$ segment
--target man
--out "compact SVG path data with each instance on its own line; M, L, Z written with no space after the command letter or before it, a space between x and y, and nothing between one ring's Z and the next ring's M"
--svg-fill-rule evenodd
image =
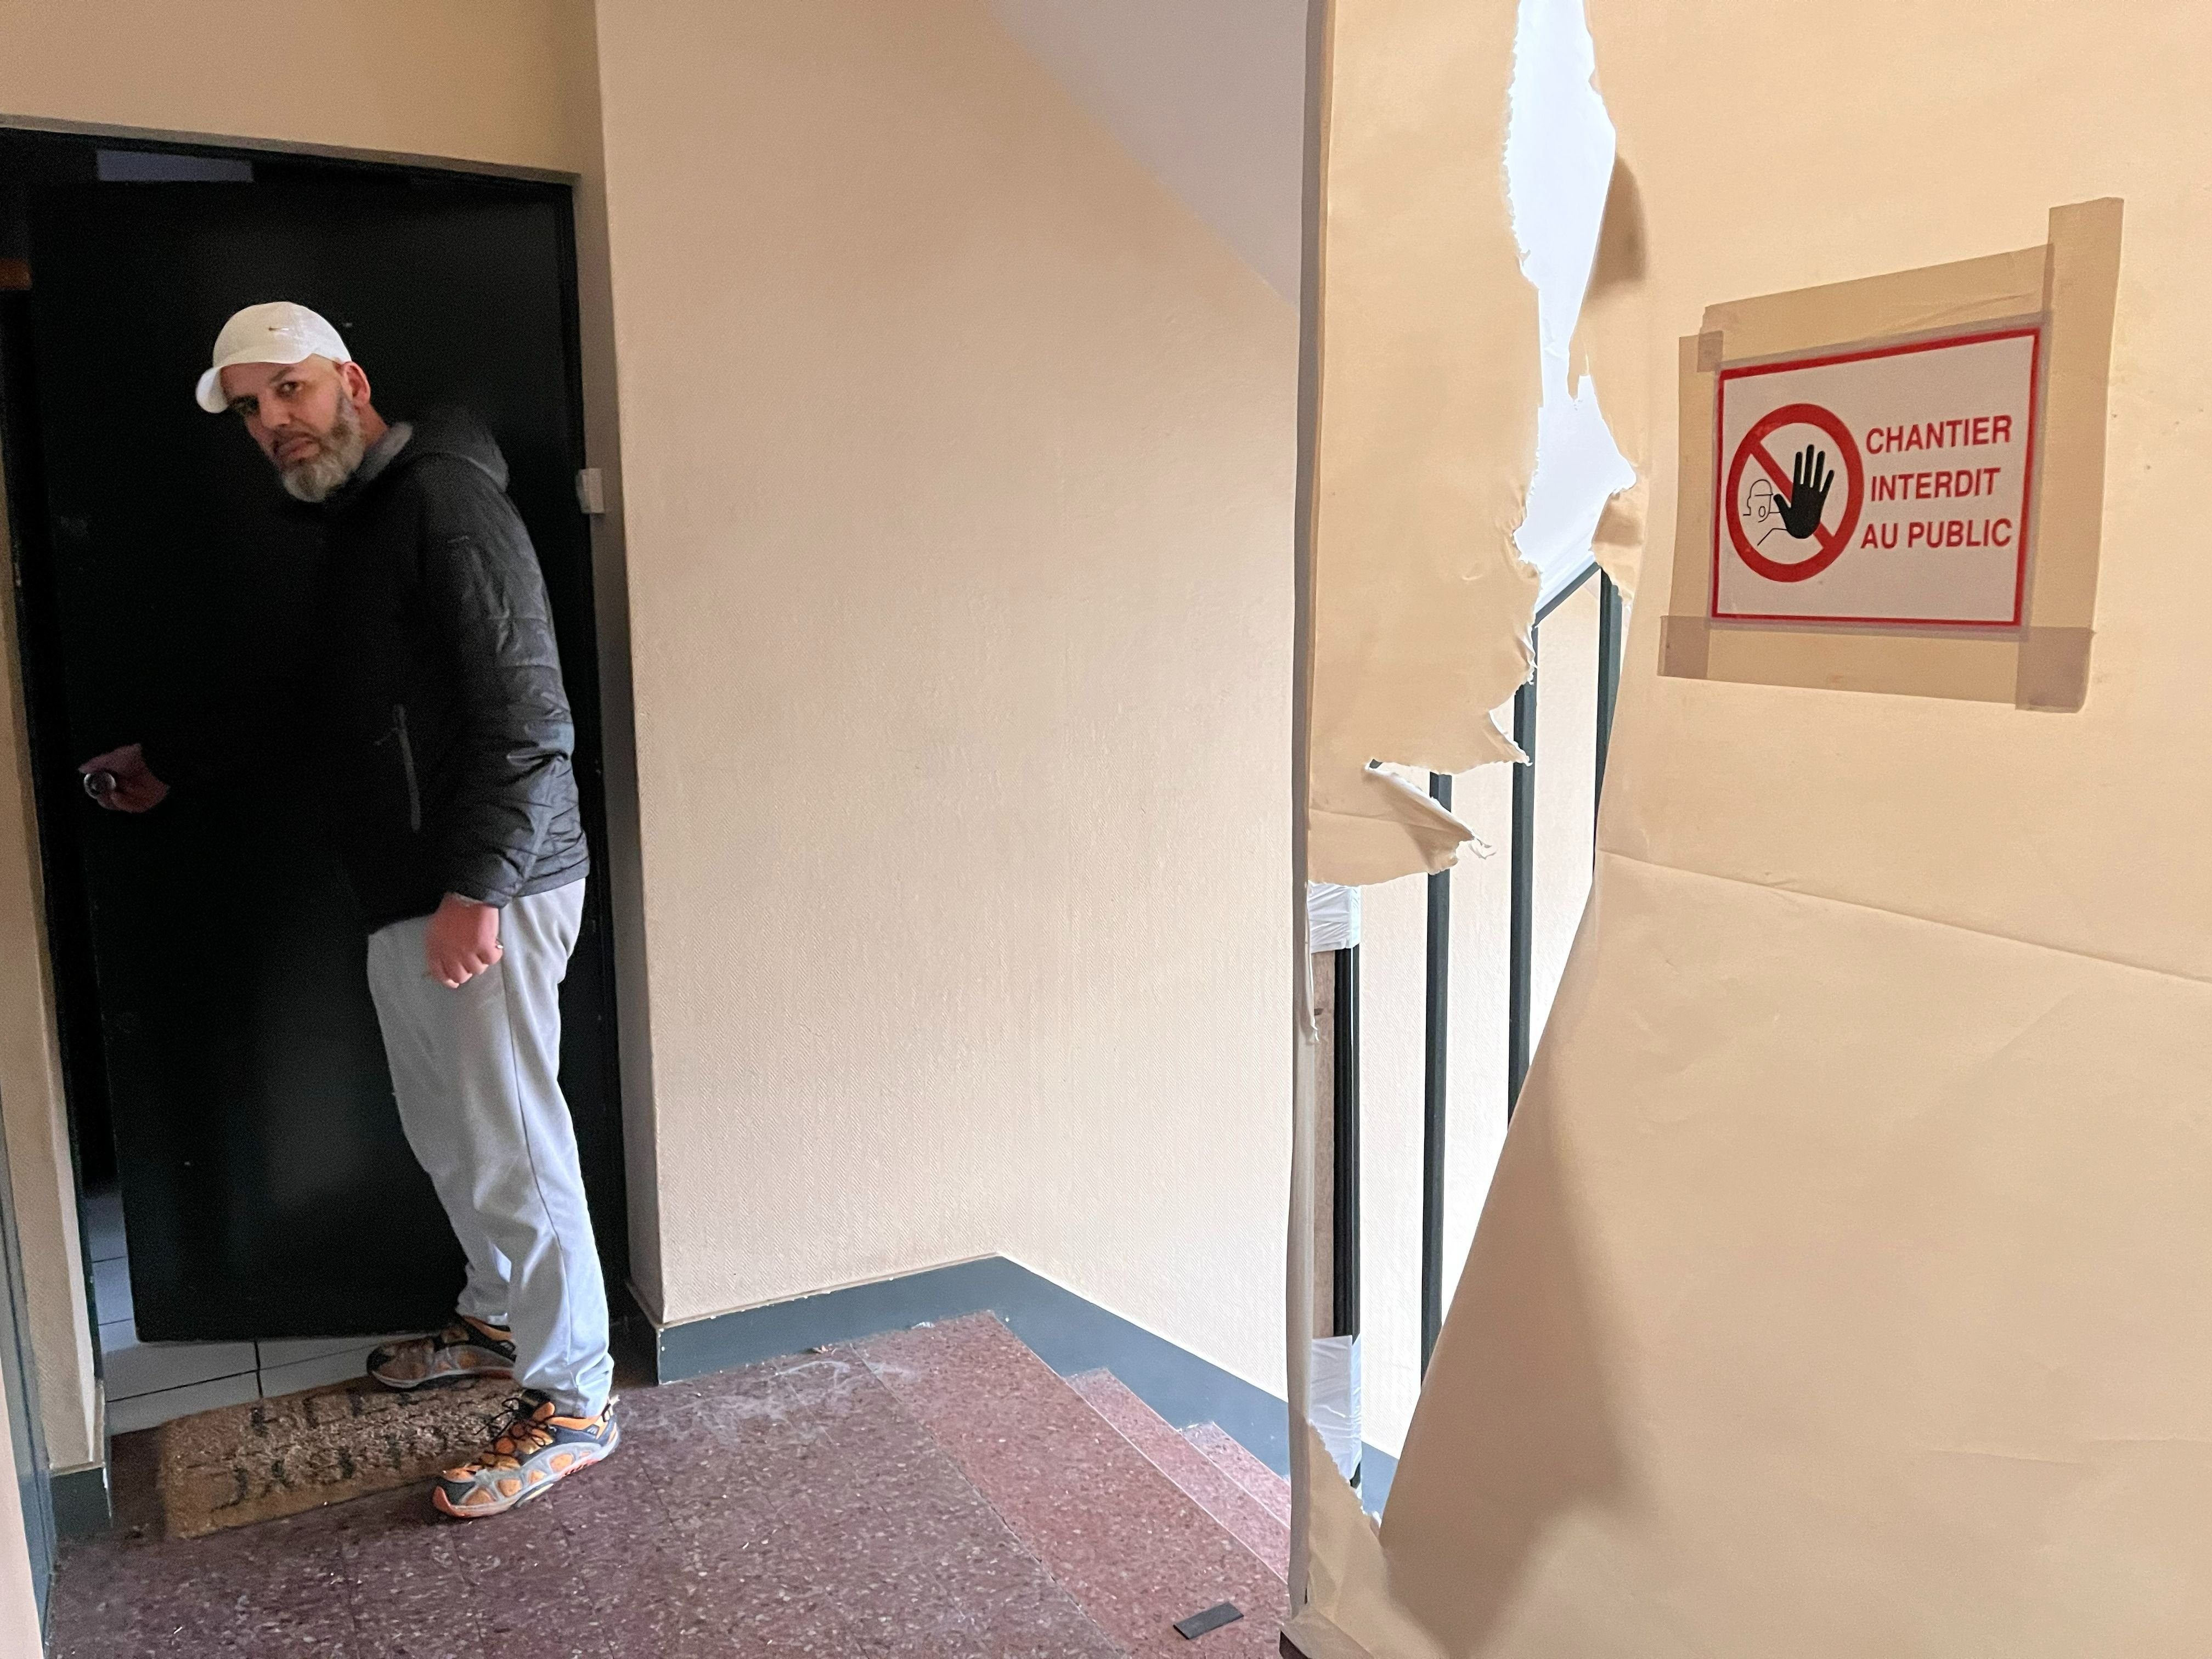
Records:
M315 682L304 694L319 793L368 931L368 973L404 1131L465 1251L468 1278L453 1323L437 1334L376 1351L370 1375L399 1390L470 1376L514 1376L524 1385L511 1419L482 1456L440 1477L433 1502L459 1517L502 1513L616 1449L606 1304L569 1115L558 1085L558 989L579 930L588 861L571 763L574 734L542 578L525 527L505 493L507 465L488 433L457 410L389 426L372 404L368 379L329 323L304 307L281 301L241 310L223 326L197 393L203 409L235 413L294 498L324 506L330 545L314 637ZM255 758L234 752L228 764L203 741L115 750L82 768L105 806L149 811L169 792Z

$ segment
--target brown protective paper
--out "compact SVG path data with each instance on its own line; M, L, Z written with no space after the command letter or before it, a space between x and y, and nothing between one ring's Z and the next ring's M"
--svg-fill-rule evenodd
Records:
M1528 635L1540 579L1513 544L1534 458L1540 385L1534 292L1522 274L1507 205L1503 158L1516 8L1505 0L1334 0L1328 57L1318 319L1319 388L1313 498L1314 664L1310 874L1316 880L1362 884L1444 867L1469 833L1455 817L1369 770L1372 760L1454 774L1518 753L1491 716L1528 677Z
M1309 1659L1358 1659L1370 1649L1439 1659L1395 1604L1374 1529L1306 1424L1314 1298L1315 1043L1303 883L1372 884L1449 866L1471 834L1463 823L1376 762L1453 773L1520 755L1489 714L1528 678L1538 576L1513 545L1534 457L1540 389L1534 293L1522 274L1506 204L1504 145L1516 11L1506 0L1311 0L1309 215L1301 418L1300 612L1294 855L1297 995L1286 1315L1293 1495L1290 1643L1303 1642Z
M1291 966L1293 997L1291 1168L1285 1277L1285 1390L1290 1421L1304 1426L1310 1415L1312 1340L1316 1334L1316 1232L1320 1061L1309 884L1314 653L1313 559L1316 414L1319 386L1317 272L1322 234L1321 189L1328 91L1328 0L1307 0L1307 74L1302 204L1302 280L1297 447L1297 510L1293 528L1293 672L1291 743ZM1314 1475L1334 1468L1329 1458L1313 1455L1315 1436L1310 1431L1290 1436L1291 1539L1286 1588L1288 1607L1294 1611L1306 1601L1310 1585Z
M1473 832L1457 817L1402 780L1376 768L1366 768L1354 787L1337 789L1326 801L1317 799L1309 812L1314 836L1328 841L1328 877L1315 876L1346 885L1375 884L1411 873L1435 872L1455 864L1461 846L1473 839Z
M1607 855L1601 893L1517 1115L1396 1477L1384 1528L1391 1584L1401 1606L1447 1654L1607 1656L2185 1656L2212 1650L2212 1605L2197 1565L2211 1539L2212 1408L2207 1408L2202 1169L2212 1149L2197 1082L2212 1061L2212 987L2193 981L1810 896Z
M1452 1659L2192 1658L2212 1650L2212 890L2201 621L2212 607L2194 489L2212 467L2201 276L2212 258L2193 131L2212 16L2171 0L2113 14L2077 0L2024 12L1984 1L1844 0L1819 20L1753 0L1677 8L1589 0L1603 88L1650 227L1644 279L1652 524L1691 535L1710 495L1711 401L1697 418L1698 338L1719 331L1727 361L1796 344L1757 304L1705 310L1714 294L1822 295L1836 329L1925 328L2052 307L2045 395L2065 403L2069 331L2105 387L2039 485L2045 518L2024 635L1974 653L1940 634L1899 634L1869 670L1848 637L1711 629L1662 574L1634 615L1606 781L1596 883L1407 1437L1382 1531L1388 1595ZM1802 689L1899 672L1937 696L1832 696ZM1723 97L1721 71L1803 61L1818 72ZM2125 264L2112 259L2113 198L2129 202ZM1703 645L1706 678L1668 675ZM2079 703L2057 720L2012 706Z
M2087 695L2104 482L2104 419L2120 243L2121 203L2111 198L2052 210L2045 246L1706 307L1702 331L1681 341L1679 477L1674 571L1660 670L1667 676L1995 702L2047 712L2078 712ZM1833 347L1856 347L2024 318L2042 324L2047 356L2029 522L2033 527L2023 624L2011 629L1741 621L1711 617L1711 428L1717 374L1725 366Z
M1315 1482L1306 1511L1309 1571L1304 1594L1282 1634L1304 1659L1364 1659L1386 1654L1395 1659L1446 1659L1443 1652L1387 1590L1388 1570L1373 1522L1364 1512L1358 1497L1340 1478ZM1311 1428L1306 1428L1305 1464L1309 1470L1333 1475L1335 1468Z

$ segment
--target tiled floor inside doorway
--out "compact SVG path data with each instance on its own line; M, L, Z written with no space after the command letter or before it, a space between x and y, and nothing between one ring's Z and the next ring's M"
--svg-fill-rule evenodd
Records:
M93 1261L94 1285L100 1319L98 1335L106 1373L109 1433L115 1435L140 1431L196 1413L313 1388L362 1374L368 1352L387 1337L360 1337L227 1342L141 1343L136 1331L128 1268L126 1235L119 1193L112 1188L87 1194L84 1201L86 1237Z

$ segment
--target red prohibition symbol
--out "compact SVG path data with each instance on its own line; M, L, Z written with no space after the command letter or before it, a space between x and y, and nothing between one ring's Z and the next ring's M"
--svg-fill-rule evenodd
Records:
M1801 403L1778 407L1756 422L1740 442L1729 465L1724 495L1730 539L1738 556L1755 573L1773 582L1798 582L1810 579L1832 565L1844 550L1861 515L1864 496L1864 471L1860 452L1847 427L1831 411L1816 404ZM1745 533L1741 491L1747 465L1755 460L1785 503L1792 489L1790 470L1777 461L1765 441L1779 428L1796 424L1813 425L1835 441L1847 486L1844 513L1833 532L1822 526L1813 536L1817 551L1795 562L1773 560L1762 554Z

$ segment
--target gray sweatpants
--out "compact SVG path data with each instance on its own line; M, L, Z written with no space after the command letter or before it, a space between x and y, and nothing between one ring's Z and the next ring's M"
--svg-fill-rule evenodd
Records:
M501 961L455 989L434 981L425 969L426 917L380 928L368 940L368 971L405 1137L432 1182L468 1260L459 1312L510 1328L517 1348L517 1380L552 1397L563 1414L594 1415L605 1403L612 1381L606 1300L584 1190L572 1121L559 1086L559 988L579 932L586 886L583 881L507 902L501 917Z

